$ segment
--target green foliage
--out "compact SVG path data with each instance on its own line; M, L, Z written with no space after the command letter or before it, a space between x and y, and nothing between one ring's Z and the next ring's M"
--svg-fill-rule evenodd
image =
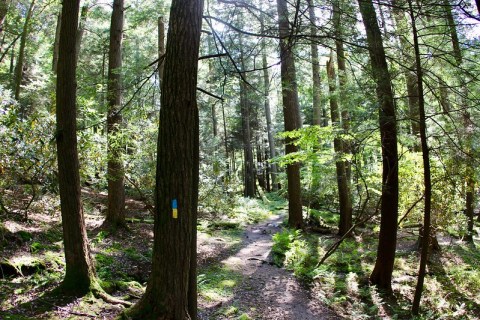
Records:
M201 296L210 301L214 301L219 300L223 298L227 298L232 296L234 287L236 286L238 282L241 278L241 275L234 271L227 268L227 267L212 266L202 271L197 277L197 280L199 292Z

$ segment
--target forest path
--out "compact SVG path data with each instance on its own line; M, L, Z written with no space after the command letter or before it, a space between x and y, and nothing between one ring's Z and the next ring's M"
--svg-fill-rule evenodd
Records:
M294 275L282 268L275 266L272 261L272 235L280 230L280 225L283 219L283 215L275 215L268 220L257 224L248 226L245 231L242 239L242 243L238 251L230 255L221 255L215 263L241 274L241 278L234 290L234 294L231 299L212 305L203 305L200 301L201 311L199 315L199 319L239 319L238 314L233 317L217 312L220 307L225 310L232 306L237 309L247 313L250 319L274 319L278 320L285 319L303 320L316 319L342 319L318 300L311 297L309 290L298 282Z

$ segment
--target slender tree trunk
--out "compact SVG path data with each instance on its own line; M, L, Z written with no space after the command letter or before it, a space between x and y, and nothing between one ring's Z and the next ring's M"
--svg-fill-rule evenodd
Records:
M293 40L291 36L291 31L288 19L288 10L286 0L277 0L277 6L279 21L280 49L281 67L282 95L285 131L291 131L301 128L301 121L299 111L299 106L294 57L292 51ZM301 228L303 225L303 218L301 197L300 174L300 163L287 164L288 197L289 201L289 226L295 228ZM286 155L296 152L298 148L292 143L292 140L288 138L284 140L286 145L285 150Z
M75 40L77 28L79 7L79 0L63 1L59 51L58 72L56 90L56 109L57 125L56 134L58 165L58 173L65 254L66 272L62 287L67 291L79 294L87 292L95 277L94 269L90 255L84 220L81 198L79 170L79 163L77 149L76 124L76 78Z
M196 311L196 296L195 253L198 188L198 120L196 97L198 59L203 5L202 0L172 0L167 41L164 80L162 86L162 98L157 153L156 204L154 232L155 236L152 266L152 271L144 295L134 308L126 313L134 319L194 319Z
M114 0L111 21L109 55L108 78L107 90L108 110L107 121L108 151L108 207L106 221L114 226L125 226L125 203L124 172L122 144L119 140L121 131L122 123L121 107L122 105L122 82L121 78L122 60L122 46L124 15L124 4L123 0Z
M2 35L3 31L4 24L6 16L8 12L8 9L10 4L10 0L0 0L0 36Z
M313 84L312 88L313 102L313 125L325 126L325 122L329 123L323 119L322 120L323 110L321 103L321 88L320 67L319 54L318 47L316 42L317 32L315 10L313 0L308 0L309 17L311 26L310 27L310 33L312 40L310 44L311 48L311 56L312 74Z
M341 13L340 0L335 0L333 3L333 17L335 37L336 37L335 43L337 55L339 86L338 94L340 101L344 102L340 106L341 122L344 135L348 134L350 127L350 115L348 109L347 98L345 93L347 81L345 58L345 53L343 43L343 28L341 22ZM343 177L341 182L342 184L342 188L339 184L339 193L340 191L345 194L339 198L344 200L344 205L341 204L339 228L339 234L343 235L351 229L352 225L352 216L353 212L352 203L351 180L351 165L350 160L346 160L345 157L351 154L351 147L349 142L341 138L341 140L339 152L343 159L341 161L344 168L340 172ZM333 61L331 61L332 66L333 68Z
M35 0L32 0L28 9L23 28L17 62L15 70L15 89L14 96L16 100L19 100L23 75L26 42L28 34L30 22L34 10L35 4Z
M382 163L383 167L382 178L381 221L376 263L370 279L373 284L388 292L392 291L391 284L397 239L398 211L398 163L396 117L391 81L386 60L381 34L372 0L358 0L363 22L367 35L367 40L374 79L376 83L376 92L380 106L379 113L382 154Z
M209 101L209 103L211 106L212 128L214 138L215 137L217 137L218 133L218 128L216 110L215 105L216 107L216 103ZM214 77L215 72L213 66L213 62L210 58L208 61L209 74L209 78L208 81L210 90L212 91L216 88L214 88L215 84ZM212 39L210 36L208 39L208 51L210 55L213 51Z
M54 44L53 51L52 66L52 70L55 75L57 73L58 61L59 42L61 26L61 18L62 20L61 13L61 9L58 15L56 29Z
M337 134L334 139L334 149L337 157L336 164L337 185L339 197L340 213L339 234L343 235L350 230L352 223L352 209L351 200L349 196L346 167L346 162L342 159L343 153L343 141ZM330 59L327 63L327 73L329 81L330 101L331 120L333 126L340 127L340 121L338 103L336 92L336 77L333 58L333 53L331 53Z
M425 105L423 83L423 71L421 63L418 36L415 18L411 0L408 0L410 17L411 21L414 44L415 60L417 79L418 96L420 136L424 170L425 200L423 235L420 264L418 278L413 302L412 311L413 315L418 315L419 311L420 301L422 293L430 244L430 228L431 220L430 216L431 212L431 192L432 194L430 169L429 150L427 140Z
M472 151L472 143L473 123L469 112L467 82L462 73L459 80L461 85L461 98L463 113L462 113L464 128L465 154L464 158L465 164L465 185L466 189L465 196L465 200L466 214L468 219L467 234L466 240L473 243L474 212L474 202L475 184L474 169L471 151ZM462 66L463 62L463 58L458 37L456 26L452 12L452 8L448 0L444 0L445 10L448 26L449 26L453 50L453 54L458 68Z
M88 5L84 5L81 10L79 26L78 25L76 44L76 53L77 59L79 59L82 41L85 30L87 16L88 14Z
M411 133L415 138L415 142L413 147L413 151L417 152L421 151L419 117L419 98L417 77L413 71L415 64L411 62L413 58L412 50L412 46L404 35L408 33L408 24L403 10L399 7L405 3L401 0L392 0L392 11L396 26L396 32L401 48L401 57L403 64L411 66L403 71L405 76L408 99L408 103L410 122L410 127Z
M264 93L264 106L266 121L268 142L269 158L274 159L276 155L275 148L275 144L274 135L271 116L270 101L269 93L270 87L270 82L268 69L267 56L267 50L266 39L262 39L262 63L263 71ZM267 163L267 169L270 173L271 177L271 189L274 191L278 190L277 177L277 173L278 171L276 163ZM261 19L261 32L264 33L264 18L262 14Z
M240 106L241 110L242 132L244 159L244 196L251 198L255 197L255 176L254 161L251 141L252 137L251 126L251 118L250 113L251 105L248 96L248 89L246 84L243 79L239 79L240 93ZM242 49L241 50L240 57L242 70L245 70L244 54ZM240 34L240 47L242 48L242 36ZM243 78L246 79L246 74L243 74Z

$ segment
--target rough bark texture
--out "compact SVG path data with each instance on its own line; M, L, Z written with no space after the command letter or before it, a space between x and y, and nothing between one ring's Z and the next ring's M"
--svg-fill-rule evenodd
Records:
M246 74L243 74L243 79L239 79L240 83L240 108L242 128L242 133L244 157L244 196L252 198L255 197L255 175L253 154L251 141L252 135L250 121L250 111L251 105L248 96L248 89L247 85L244 81L246 78ZM244 55L243 50L241 50L241 65L243 70L245 70ZM240 46L242 49L242 37L240 34Z
M279 24L280 46L281 72L283 108L285 131L292 131L301 127L301 120L299 117L299 106L294 57L292 51L293 40L291 36L291 30L289 25L287 4L286 0L277 0L277 5ZM302 227L303 223L300 180L300 163L295 163L287 165L288 194L289 204L289 226L296 228ZM295 153L298 148L294 145L290 139L286 139L286 154Z
M107 91L108 109L107 121L108 151L108 172L107 176L108 182L108 207L106 221L115 226L125 226L125 200L124 177L124 168L122 156L122 144L119 140L119 135L122 124L122 116L120 111L122 103L122 82L121 78L122 58L122 46L124 15L124 0L114 0L111 20L109 54L108 77Z
M333 3L333 14L334 30L336 39L335 42L337 58L339 85L338 96L340 101L344 103L340 105L341 122L344 135L348 134L350 127L350 116L347 103L345 103L346 99L345 89L347 81L345 58L345 53L343 43L343 27L341 21L341 9L339 0L335 0ZM340 205L339 235L343 235L351 229L352 225L352 217L353 213L351 185L351 162L343 157L342 164L344 168L340 173L343 175L341 183L342 183L342 188L339 184L339 192L345 193L339 197L345 202ZM351 147L349 142L341 138L341 148L338 152L343 156L351 154ZM337 169L337 180L339 177ZM333 69L333 63L331 60L332 67Z
M196 100L197 72L203 0L172 0L167 42L164 79L162 90L157 156L156 200L154 232L155 236L151 275L144 295L138 303L128 314L134 319L194 319L196 310L195 252L198 185L198 112ZM175 202L178 208L175 219Z
M344 235L351 227L352 223L352 206L348 186L346 167L346 162L342 160L343 150L343 141L337 134L334 139L334 149L337 157L336 164L337 187L338 187L340 213L339 232L340 235ZM329 61L327 61L327 73L329 81L330 103L330 108L332 125L337 126L337 131L340 124L338 102L336 94L336 77L333 59L333 52Z
M15 69L15 89L14 96L17 101L20 95L21 85L23 77L23 70L24 66L25 52L26 42L28 34L30 21L34 10L35 4L35 0L32 0L28 9L24 24L20 41L20 46L19 50L17 63Z
M431 204L431 198L432 192L430 166L429 151L427 140L427 131L426 124L425 105L423 83L423 71L421 63L418 36L415 18L411 0L408 0L410 17L411 21L414 44L415 60L415 66L417 77L419 120L420 137L424 171L424 185L425 189L424 193L425 197L423 235L420 264L418 278L413 302L412 311L413 314L418 315L426 270L426 266L428 258L428 254L430 246Z
M397 141L396 119L394 102L391 84L391 78L388 69L381 34L372 0L358 0L360 10L367 35L367 42L369 50L373 76L376 83L376 92L379 104L379 116L382 152L382 163L383 167L382 176L381 219L379 242L375 266L370 278L371 282L387 292L391 292L391 282L396 249L398 218L398 164Z
M271 116L270 101L269 95L270 85L268 69L267 56L266 39L262 39L262 65L263 69L264 91L264 107L266 119L267 132L268 142L269 158L271 159L275 158L276 154L275 149L275 143ZM276 163L268 163L268 167L271 177L271 189L274 191L278 190L277 178L276 178L278 170ZM264 31L264 27L263 14L261 17L262 21L261 22L262 34Z
M62 285L65 290L79 294L87 292L94 278L94 270L90 256L84 221L81 199L78 155L77 150L76 123L76 75L75 42L78 20L79 0L63 1L59 51L58 72L56 90L56 107L57 127L56 134L58 165L58 173L65 254L66 272Z

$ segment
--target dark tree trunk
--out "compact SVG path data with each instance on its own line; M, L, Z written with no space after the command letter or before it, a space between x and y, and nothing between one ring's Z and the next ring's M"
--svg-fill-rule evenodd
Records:
M424 281L426 270L426 266L430 244L430 230L431 220L430 216L431 212L431 192L432 194L430 167L429 152L427 140L427 135L424 94L423 83L423 71L421 63L418 36L415 18L411 0L408 0L410 17L411 21L414 44L415 60L415 68L417 76L418 99L420 136L424 170L424 183L425 189L424 193L425 197L423 235L420 264L418 278L413 302L412 311L413 315L418 315L421 296L422 294Z
M34 10L35 4L35 0L32 0L27 13L24 24L20 41L20 46L19 50L17 63L15 69L15 89L14 96L17 101L20 95L22 79L23 79L23 70L24 66L25 52L26 42L28 34L30 22Z
M344 160L342 160L343 152L343 142L337 134L334 139L334 149L337 157L336 164L336 169L337 183L339 198L340 211L339 234L343 235L349 231L352 225L352 208L351 201L349 194L347 179L346 164ZM340 125L338 102L336 94L336 77L333 58L333 52L329 61L327 61L327 73L329 81L330 101L331 120L333 126L339 127Z
M52 66L52 70L55 75L57 73L58 61L59 41L61 26L61 9L60 11L57 20L56 31L55 35L53 51Z
M465 153L464 159L465 163L465 185L466 189L465 194L465 200L466 214L468 219L467 234L466 240L473 243L474 212L474 199L475 185L474 172L475 174L472 155L472 136L474 124L473 123L469 111L467 82L463 75L459 79L461 86L461 98L463 113L462 115L464 127L464 137L463 137ZM453 50L453 54L458 68L461 68L463 62L463 58L461 50L455 22L452 12L452 8L448 0L444 0L445 9L447 21L449 27Z
M410 66L409 68L404 70L408 99L408 107L409 113L411 134L415 137L415 142L413 147L413 151L417 152L421 151L419 117L419 98L417 77L413 71L415 64L411 62L413 58L412 51L412 46L404 35L408 33L408 25L403 10L399 7L404 4L404 1L392 0L392 11L396 26L396 32L402 51L401 58L404 64Z
M344 135L348 134L350 127L350 116L346 99L345 89L347 81L344 46L343 45L343 27L341 23L341 9L339 0L335 0L333 3L333 17L335 37L336 37L335 43L337 54L337 59L339 84L339 88L338 92L339 100L343 102L340 106L342 128ZM353 211L352 204L351 181L351 165L350 161L345 159L345 155L351 154L351 150L350 143L342 139L340 145L340 150L335 152L340 152L343 159L341 160L343 168L340 172L337 171L337 179L339 179L338 173L339 173L343 176L341 181L342 187L339 186L339 193L345 193L339 198L344 201L343 205L340 203L340 211L339 234L343 235L351 229L352 225L352 217ZM333 61L331 61L332 67L333 69Z
M62 285L65 290L77 294L87 293L95 277L93 265L91 260L85 226L81 199L79 169L79 163L77 149L76 124L76 62L75 41L77 28L79 7L79 0L63 1L59 51L58 70L56 90L56 108L57 126L56 133L58 164L58 173L65 254L66 272Z
M196 311L195 251L198 187L198 135L198 112L196 100L197 72L203 0L172 0L166 50L165 70L162 91L157 156L156 200L154 232L155 236L152 266L152 271L144 295L134 308L127 312L134 319L194 319Z
M122 125L122 117L121 113L122 99L122 82L121 78L122 58L122 46L124 15L124 0L114 0L111 20L109 54L108 77L107 89L108 111L107 119L108 153L108 173L107 177L108 181L108 207L106 221L114 226L125 226L125 203L124 172L122 143L118 141Z
M293 39L291 36L291 31L288 19L288 10L286 0L277 0L277 5L279 24L280 46L281 72L283 108L285 131L292 131L301 128L301 121L299 111L299 106L294 57L292 51ZM303 219L301 197L300 174L300 163L287 164L288 197L289 203L289 226L295 228L301 228L303 225ZM297 148L289 138L285 139L286 149L285 154L289 154L297 152Z
M262 65L263 69L264 91L264 106L266 121L268 142L269 158L271 159L275 158L276 154L275 149L275 143L271 115L269 92L270 88L270 83L268 69L267 56L267 52L266 39L262 39ZM278 171L276 163L267 163L267 171L269 171L271 176L271 189L274 191L278 190L277 178L277 171ZM263 14L261 17L261 22L262 34L264 31L264 27ZM269 180L267 174L267 183Z
M4 24L6 16L7 15L10 2L9 0L0 0L0 36L2 35L3 31Z
M391 84L391 78L388 69L381 34L372 0L358 0L360 10L367 35L367 40L374 79L376 83L376 92L379 104L379 116L381 140L383 169L382 176L381 221L376 263L370 279L373 284L388 292L392 291L391 284L397 239L398 211L398 163L396 119L394 102Z

